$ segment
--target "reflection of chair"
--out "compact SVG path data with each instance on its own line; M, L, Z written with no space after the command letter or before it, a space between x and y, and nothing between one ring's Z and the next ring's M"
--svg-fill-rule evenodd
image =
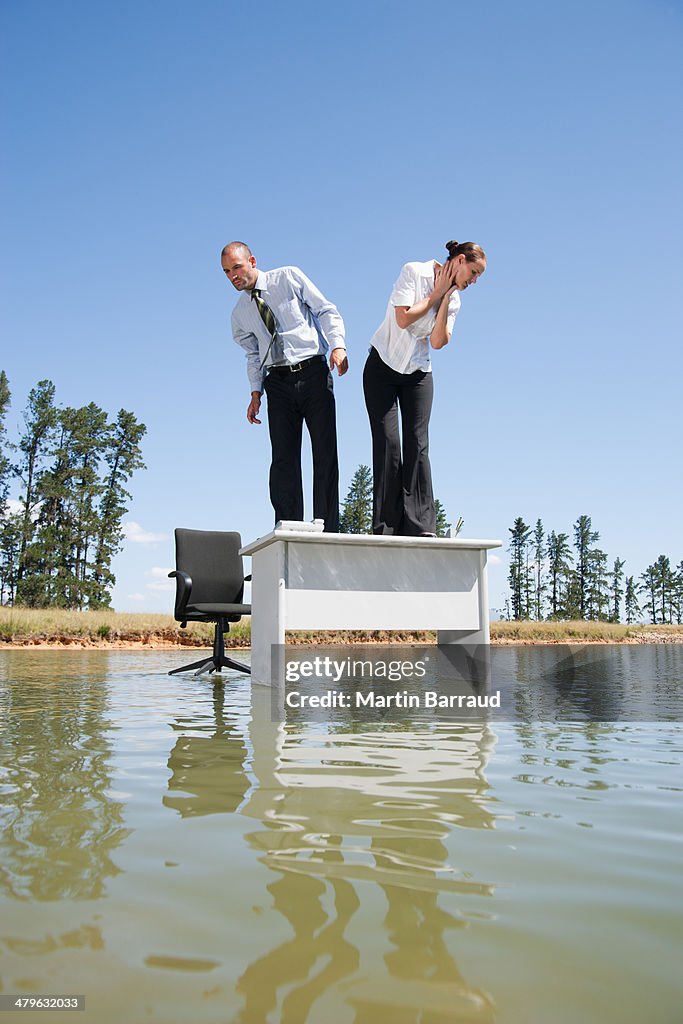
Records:
M168 794L162 798L163 805L179 813L183 818L219 814L234 814L240 806L251 785L245 766L248 756L243 726L245 718L240 707L234 712L224 710L226 689L218 679L213 686L213 706L215 721L189 721L184 717L179 718L171 725L178 735L168 761L168 768L171 773L168 783Z
M176 569L168 575L176 580L176 596L174 616L184 629L188 621L215 622L215 631L212 657L172 670L169 674L195 670L197 675L205 671L218 671L224 666L250 674L250 667L225 656L223 634L229 630L229 622L238 622L242 615L251 615L251 606L242 603L244 584L243 563L240 554L241 540L240 533L175 529Z

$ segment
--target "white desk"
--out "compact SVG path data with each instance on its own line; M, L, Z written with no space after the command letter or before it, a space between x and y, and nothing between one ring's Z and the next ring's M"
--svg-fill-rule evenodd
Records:
M323 533L320 525L292 522L279 524L273 532L242 547L241 553L252 558L252 617L251 621L252 679L255 683L271 684L271 645L285 645L285 630L438 630L438 643L489 644L488 596L486 574L487 550L500 547L502 541L447 538L395 537Z

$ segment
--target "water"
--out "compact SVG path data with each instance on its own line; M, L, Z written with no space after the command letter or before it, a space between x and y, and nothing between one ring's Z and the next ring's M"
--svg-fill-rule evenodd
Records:
M271 721L270 693L235 675L224 683L164 674L187 660L187 652L0 652L0 994L85 994L86 1012L60 1012L64 1023L271 1024L485 1024L679 1024L683 1019L681 976L681 811L683 728L677 722L410 721ZM671 690L671 678L683 679L683 646L658 652L651 669ZM522 681L544 650L526 647L515 656ZM0 1023L36 1018L35 1014L13 1009L0 1015Z

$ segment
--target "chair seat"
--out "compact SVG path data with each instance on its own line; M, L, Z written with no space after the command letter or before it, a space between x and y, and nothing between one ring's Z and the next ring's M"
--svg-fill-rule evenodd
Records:
M251 615L251 606L246 604L208 604L198 603L196 604L188 604L184 610L184 617L190 617L194 614L209 616Z

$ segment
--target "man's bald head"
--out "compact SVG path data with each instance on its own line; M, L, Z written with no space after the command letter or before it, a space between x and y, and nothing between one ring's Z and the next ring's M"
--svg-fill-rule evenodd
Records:
M240 241L233 241L224 246L221 255L221 265L224 272L237 291L250 290L254 288L258 275L255 258L246 244Z
M226 256L236 255L238 252L247 259L252 256L252 252L247 244L241 241L233 241L226 244L221 251L221 260Z

